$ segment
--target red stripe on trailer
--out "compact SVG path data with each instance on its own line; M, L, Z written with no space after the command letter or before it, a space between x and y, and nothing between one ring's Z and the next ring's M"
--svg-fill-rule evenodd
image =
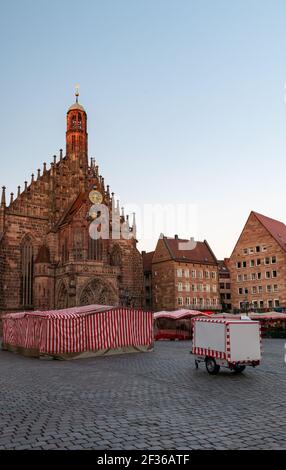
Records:
M212 357L216 358L225 359L226 357L225 353L221 351L218 351L210 349L197 347L194 347L192 352L194 354Z

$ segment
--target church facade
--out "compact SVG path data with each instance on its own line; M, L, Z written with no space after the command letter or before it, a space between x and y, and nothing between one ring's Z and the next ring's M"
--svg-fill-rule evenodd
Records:
M42 171L38 170L36 175L32 175L30 185L26 181L23 190L19 187L16 199L11 192L9 202L3 186L0 207L0 312L23 310L59 309L78 305L95 304L120 305L143 307L143 268L141 255L137 249L135 214L131 226L129 219L119 207L119 201L115 202L114 194L105 183L94 160L88 158L87 115L76 94L76 101L67 111L66 151L64 157L62 149L59 156L55 157L49 169L44 162ZM118 227L113 231L114 219ZM105 224L105 237L101 228Z

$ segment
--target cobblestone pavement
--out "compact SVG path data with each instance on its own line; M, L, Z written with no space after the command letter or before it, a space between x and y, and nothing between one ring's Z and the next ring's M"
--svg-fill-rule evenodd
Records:
M27 358L4 351L0 351L0 449L201 449L286 449L286 372L284 340L275 339L263 341L263 364L256 369L248 368L239 376L223 368L217 376L210 376L202 363L199 370L195 369L189 342L156 342L154 352L64 361L49 361Z

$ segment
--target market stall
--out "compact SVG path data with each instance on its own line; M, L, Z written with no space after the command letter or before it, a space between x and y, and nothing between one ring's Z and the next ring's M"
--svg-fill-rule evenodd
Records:
M2 349L16 352L35 357L48 356L65 359L95 355L100 355L126 352L149 351L153 349L153 313L129 308L98 305L88 305L90 306L75 307L61 310L25 312L7 314L3 318L3 340Z
M258 313L249 313L248 316L253 320L260 320L262 336L281 337L286 337L286 314L278 312L272 311L274 312Z
M192 335L192 324L191 320L196 317L201 316L209 316L202 312L194 310L181 309L174 311L162 311L154 313L154 336L155 340L180 340L191 339Z

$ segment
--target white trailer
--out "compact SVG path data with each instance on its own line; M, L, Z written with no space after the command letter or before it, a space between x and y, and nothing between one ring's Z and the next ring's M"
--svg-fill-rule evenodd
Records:
M261 356L261 338L260 323L257 321L225 318L217 319L199 317L193 320L193 336L192 349L191 353L195 355L195 364L197 369L199 362L205 362L207 371L211 374L218 374L220 367L226 367L237 372L242 372L247 365L254 367L260 364Z

